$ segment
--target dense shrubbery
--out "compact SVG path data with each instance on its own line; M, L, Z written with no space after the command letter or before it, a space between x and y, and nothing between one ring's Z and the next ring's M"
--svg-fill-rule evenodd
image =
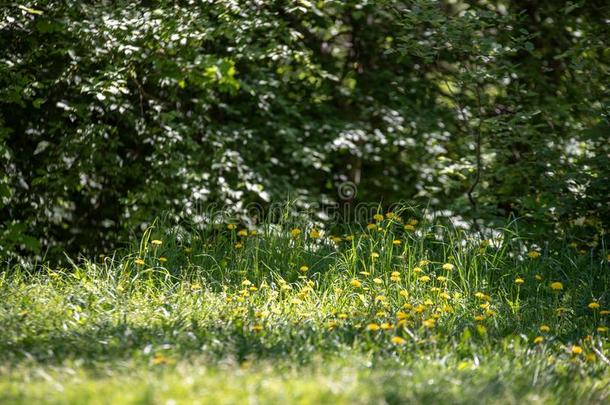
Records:
M304 204L334 202L338 183L349 181L358 185L357 201L422 201L436 209L486 220L512 215L527 217L532 229L547 232L558 225L577 224L599 229L608 227L609 118L607 80L610 54L604 42L608 35L606 2L508 1L231 1L82 1L38 0L0 9L0 234L0 254L101 248L164 211L189 216L204 203L224 203L239 213L248 202L266 203L290 196Z

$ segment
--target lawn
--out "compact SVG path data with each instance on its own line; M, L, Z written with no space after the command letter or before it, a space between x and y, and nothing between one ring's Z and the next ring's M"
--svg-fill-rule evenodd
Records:
M378 214L368 225L330 234L305 223L284 223L248 229L230 222L209 227L175 227L156 223L132 247L92 260L72 258L67 266L7 267L0 275L0 403L341 403L607 403L610 396L610 344L607 333L610 322L610 257L602 240L588 245L557 237L540 246L518 236L513 225L485 236L395 213Z

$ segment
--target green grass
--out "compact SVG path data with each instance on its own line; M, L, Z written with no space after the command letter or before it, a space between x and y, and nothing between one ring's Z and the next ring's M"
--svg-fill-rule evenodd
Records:
M525 403L604 403L610 399L609 325L610 275L608 252L599 237L591 244L553 239L540 249L506 229L487 240L433 224L419 223L406 230L403 221L386 219L367 228L348 231L333 239L331 234L313 238L310 226L290 224L261 226L255 235L222 226L186 229L159 225L146 231L140 243L124 254L75 262L66 268L8 268L0 275L0 403L276 403ZM561 283L561 290L553 290L551 283Z

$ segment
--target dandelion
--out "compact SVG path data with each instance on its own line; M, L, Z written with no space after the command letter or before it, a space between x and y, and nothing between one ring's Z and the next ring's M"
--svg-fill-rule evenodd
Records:
M236 225L234 224L227 224L227 229L232 230L236 229Z
M379 258L379 253L375 252L371 253L371 259L374 260L378 258Z
M381 327L377 324L375 323L371 323L366 326L366 330L371 331L378 331L380 328Z
M386 299L387 298L383 295L380 295L375 297L375 302L384 302Z
M247 279L246 279L242 281L241 285L245 287L251 286L252 284L252 282Z
M436 278L439 282L443 282L447 281L447 277L443 276L437 276Z
M393 282L399 282L401 280L400 275L400 273L396 271L395 271L391 273L390 281L391 280Z
M151 241L151 245L152 244L156 246L158 246L162 244L163 243L162 240L156 239L155 239Z
M234 245L235 249L239 249L243 248L243 244L240 242L239 242Z
M429 282L430 281L430 277L426 275L422 275L424 276L419 277L419 281L421 281L423 283Z
M144 265L145 263L145 261L143 259L139 258L137 259L135 259L134 262L136 265Z
M414 267L413 270L414 273L419 273L423 272L423 269L419 267Z
M534 338L533 343L536 344L540 344L544 341L544 337L540 336L538 336Z
M350 283L353 287L358 288L359 288L363 285L362 284L359 280L355 279L353 279Z
M596 328L597 332L602 333L607 333L609 329L607 328L609 327L604 326L600 326Z
M446 271L450 271L454 270L455 266L453 264L449 263L446 263L442 265L442 269Z
M344 320L348 318L348 315L345 313L340 313L339 315L338 313L338 318L342 320Z
M397 336L395 336L390 339L392 344L397 345L403 345L407 343L407 342L404 338Z
M250 233L251 236L256 236L258 232L256 231L258 230L251 230Z
M599 308L600 306L600 304L599 303L594 301L595 302L592 302L588 304L588 308L592 309L594 310Z
M302 232L301 229L297 228L292 228L290 232L291 236L294 238L298 237Z
M399 295L405 298L407 298L409 294L407 290L401 290L399 293Z
M242 229L238 231L238 235L244 237L248 236L248 231L246 229Z
M341 237L337 236L331 236L331 241L334 243L340 243L343 239Z
M484 320L485 318L486 317L482 315L478 315L474 317L474 319L475 321L480 322Z
M393 245L397 246L401 245L402 241L397 239L392 241Z
M580 355L583 351L583 350L580 346L574 345L573 345L571 349L571 353L574 355Z
M596 355L593 353L588 353L585 358L587 362L595 362L597 359Z
M516 278L515 280L515 284L520 285L524 284L524 282L525 282L523 278Z
M540 331L546 333L550 331L550 327L547 325L541 325L539 328Z
M374 220L378 222L380 222L384 220L384 216L381 214L375 214L373 217Z
M610 315L610 310L603 310L598 313L601 315Z
M163 263L167 262L167 258L163 256L160 256L158 260L162 263Z
M436 325L436 320L432 318L428 319L427 319L422 322L423 326L429 329L431 329L435 327Z
M406 224L405 226L404 224L404 229L407 231L413 231L415 230L415 226L410 224Z
M263 326L259 324L255 324L257 325L253 325L251 329L254 332L261 332L263 330Z
M309 233L309 236L314 239L320 238L321 237L321 233L317 230L316 229L312 229Z
M301 266L299 270L304 273L308 271L309 269L309 267L305 265Z
M372 223L371 223L367 225L367 229L369 230L373 230L377 229L377 225Z
M541 255L539 251L533 250L529 252L527 254L530 259L536 259L540 257Z
M379 278L374 278L373 281L376 284L381 284L384 282Z
M563 289L563 284L560 282L554 282L550 284L550 288L555 291L559 291Z
M392 328L392 325L390 323L386 322L380 325L380 328L383 330L388 330Z
M421 259L423 260L420 260L418 264L422 267L427 266L430 262L430 261L426 259Z

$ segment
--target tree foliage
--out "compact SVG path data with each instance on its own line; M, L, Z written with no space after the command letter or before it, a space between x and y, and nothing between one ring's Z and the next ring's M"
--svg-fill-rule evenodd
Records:
M291 196L304 205L337 201L336 185L349 180L359 187L355 201L422 201L433 208L489 222L512 215L526 218L533 231L546 232L572 224L607 230L610 217L608 174L610 170L608 71L610 65L608 7L602 0L571 2L516 0L497 1L427 0L391 1L350 0L346 1L93 1L37 0L0 8L0 239L0 254L105 248L165 211L177 216L196 216L203 205L217 203L241 213L249 202L264 204Z

